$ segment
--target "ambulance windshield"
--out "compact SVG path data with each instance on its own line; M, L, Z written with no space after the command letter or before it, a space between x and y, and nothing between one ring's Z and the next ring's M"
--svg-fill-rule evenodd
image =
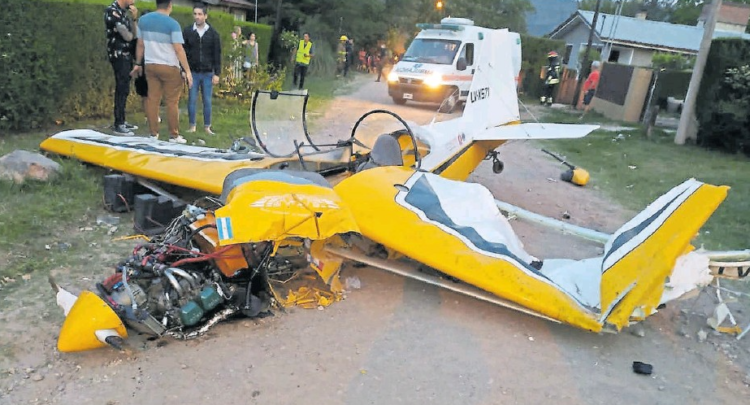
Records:
M440 64L452 64L455 56L460 46L461 42L457 40L429 39L423 39L417 38L412 43L401 60L408 62Z

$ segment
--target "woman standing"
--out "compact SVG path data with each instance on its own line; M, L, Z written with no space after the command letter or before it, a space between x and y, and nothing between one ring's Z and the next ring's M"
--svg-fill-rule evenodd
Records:
M255 33L250 32L248 40L242 41L246 48L243 66L244 70L247 70L258 65L259 65L259 47L256 41L256 37Z
M241 56L239 53L239 49L242 45L242 34L241 27L235 26L231 35L233 41L232 42L232 81L235 82L241 77L243 64Z

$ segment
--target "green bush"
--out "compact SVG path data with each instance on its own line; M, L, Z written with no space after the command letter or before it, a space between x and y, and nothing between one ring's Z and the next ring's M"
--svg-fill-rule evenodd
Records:
M540 38L521 34L522 54L522 70L524 73L524 77L522 85L525 94L538 97L542 94L543 88L543 81L539 79L539 75L540 69L548 63L547 56L548 52L554 50L563 56L565 48L565 42L563 41Z
M306 19L305 24L301 27L300 38L303 32L309 32L314 45L314 55L311 61L308 74L312 76L323 77L331 77L335 75L336 69L336 56L334 51L335 47L334 45L339 37L333 29L321 20L320 16L313 16Z
M24 130L40 126L57 119L77 119L87 117L108 117L112 116L114 84L112 69L107 59L103 15L104 10L112 0L4 0L0 18L0 126L0 130ZM254 31L259 42L261 63L266 61L272 33L270 26L237 21L229 14L209 11L209 22L221 35L224 49L231 43L231 32L234 26L241 26L244 32ZM192 9L185 7L175 7L172 15L182 26L192 23ZM155 9L155 3L138 2L137 6L141 12ZM133 93L127 108L140 108L137 96Z
M690 57L678 54L662 52L655 52L652 57L652 67L659 69L662 68L676 70L682 70L691 69L695 61L695 57Z
M699 123L698 141L700 145L733 153L742 152L750 157L750 87L746 76L748 72L744 66L750 65L750 41L739 39L718 39L713 41L699 91L696 112Z
M601 51L592 47L589 52L589 63L591 63L595 61L600 61L602 60ZM586 49L584 48L579 51L578 58L579 63L582 63L584 59ZM589 68L590 70L590 66L589 64Z
M226 48L224 55L230 62L223 64L220 78L220 82L216 92L219 97L236 100L242 103L247 103L251 102L254 90L275 90L280 91L285 77L285 69L281 69L277 72L271 71L267 65L259 65L247 70L242 68L242 63L244 60L244 48L239 46Z

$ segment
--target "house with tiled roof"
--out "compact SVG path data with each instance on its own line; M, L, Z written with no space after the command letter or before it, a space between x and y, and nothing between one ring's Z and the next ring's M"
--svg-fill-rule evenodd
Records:
M637 66L650 66L653 54L657 52L665 52L686 55L696 55L700 46L704 30L703 23L696 26L683 25L647 20L644 12L634 17L629 17L600 13L594 32L592 47L600 52L604 61ZM579 10L548 34L550 38L566 41L566 48L562 54L564 63L569 67L576 70L580 68L579 55L586 47L594 16L593 12ZM713 38L740 37L750 40L750 34L744 33L744 28L732 27L728 23L714 30ZM740 23L743 18L733 18L731 23ZM743 24L747 26L747 18Z
M720 8L718 18L717 16L716 30L743 33L746 31L748 22L750 19L750 5L746 4L723 2ZM698 26L703 26L710 12L710 3L708 4L704 4L701 15L698 19Z
M190 7L197 3L206 3L211 11L218 11L225 12L234 16L235 20L242 21L251 20L250 16L254 14L257 2L253 0L178 0L173 0L174 5ZM144 0L149 1L153 2L153 0Z

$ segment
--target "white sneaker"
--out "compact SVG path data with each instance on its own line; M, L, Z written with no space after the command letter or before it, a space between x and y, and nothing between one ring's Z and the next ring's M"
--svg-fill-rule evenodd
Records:
M169 142L174 143L185 144L187 143L186 139L179 135L176 137L171 137L169 140Z
M124 136L132 136L135 134L127 128L124 124L120 124L122 125L115 126L113 130L117 135Z
M196 126L190 126L188 130L185 132L191 133L195 133L196 131Z
M215 132L213 132L210 126L204 128L205 132L210 135L215 135Z

